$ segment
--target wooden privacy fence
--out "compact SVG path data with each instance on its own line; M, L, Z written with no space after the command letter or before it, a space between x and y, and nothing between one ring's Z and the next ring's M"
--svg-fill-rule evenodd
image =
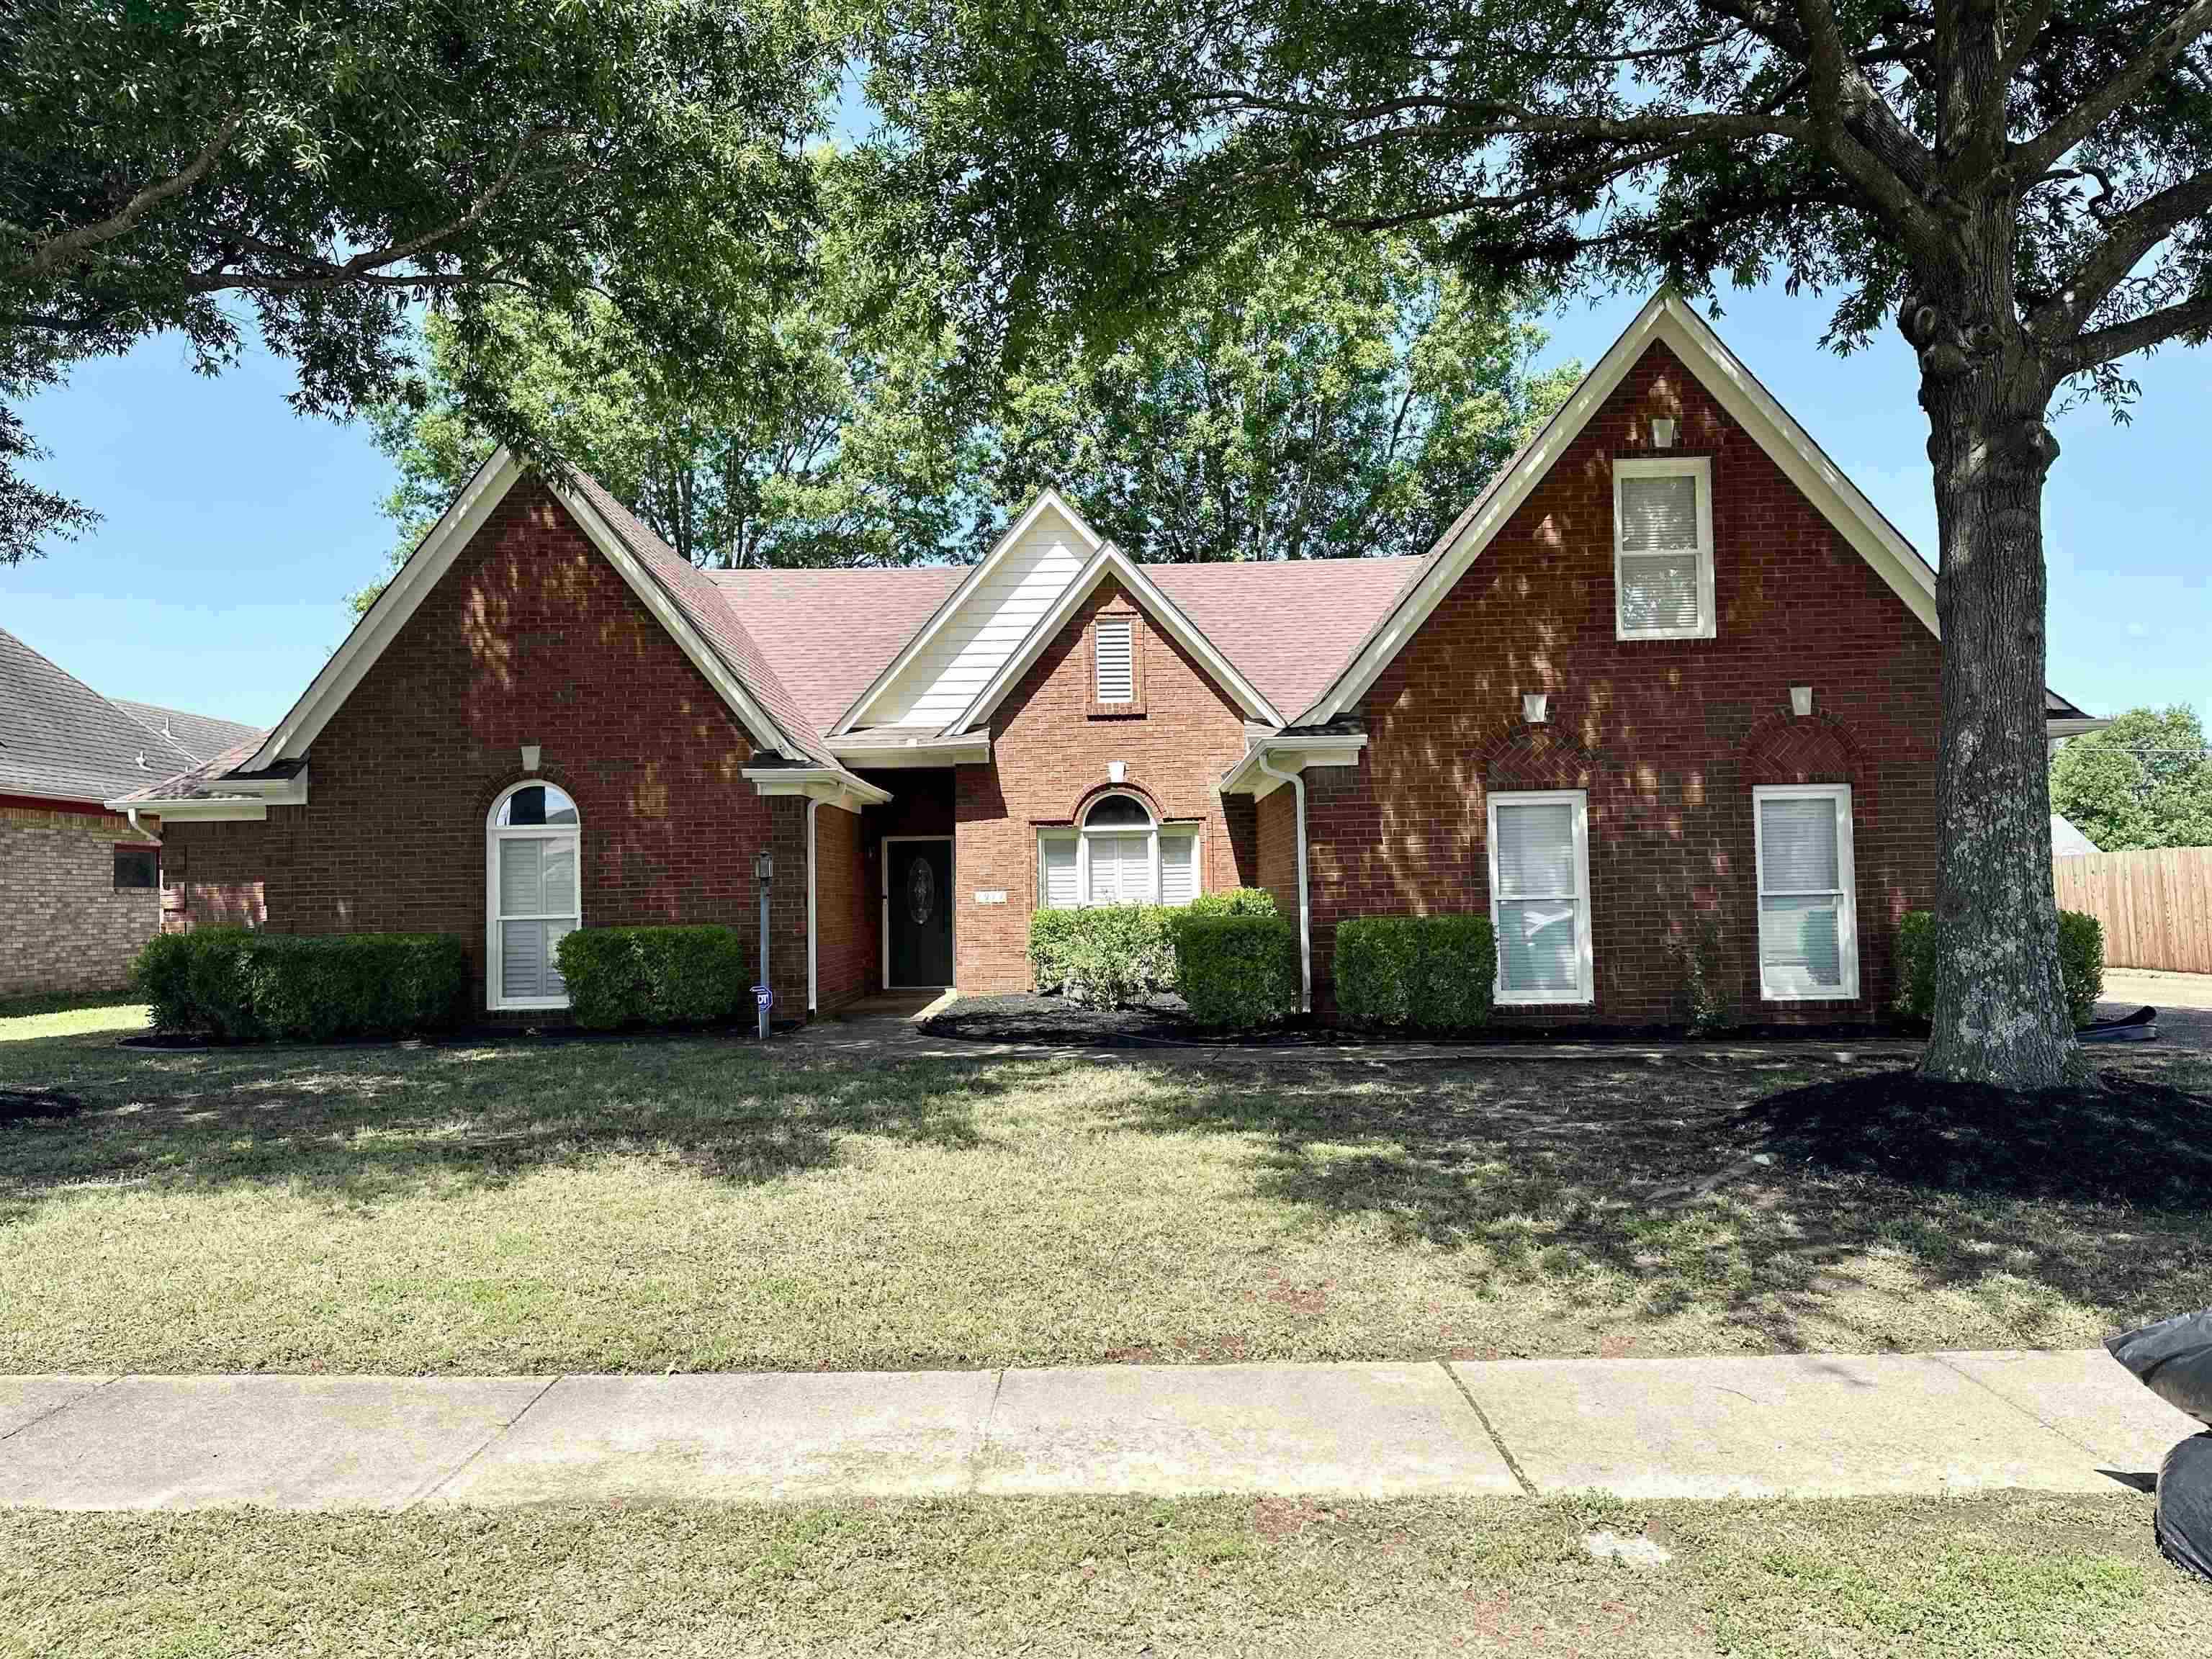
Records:
M2058 908L2094 915L2103 925L2107 965L2212 974L2212 847L2112 852L2054 858L2054 882Z

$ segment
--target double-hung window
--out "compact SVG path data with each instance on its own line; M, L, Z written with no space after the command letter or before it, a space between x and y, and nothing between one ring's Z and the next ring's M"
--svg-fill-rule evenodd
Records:
M1492 793L1487 800L1491 912L1498 945L1496 999L1500 1004L1581 1004L1593 1001L1594 981L1590 924L1586 792L1577 790Z
M1617 637L1623 639L1704 639L1714 637L1716 630L1710 459L1703 457L1619 459L1613 463Z
M1040 831L1037 901L1042 908L1133 902L1186 903L1200 888L1196 825L1158 823L1143 803L1129 794L1107 794L1092 805L1078 828Z
M1847 784L1755 787L1754 799L1761 997L1771 1000L1854 999L1858 991L1851 828L1851 791Z
M554 785L530 781L504 793L492 810L488 828L488 1001L492 1008L556 1008L568 1006L568 991L556 961L560 939L580 925L580 819L574 800Z

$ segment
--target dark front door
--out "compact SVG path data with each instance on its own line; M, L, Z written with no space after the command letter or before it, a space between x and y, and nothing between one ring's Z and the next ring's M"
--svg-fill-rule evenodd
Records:
M885 842L888 903L889 984L895 987L933 987L951 985L953 975L951 844L949 840L897 840Z

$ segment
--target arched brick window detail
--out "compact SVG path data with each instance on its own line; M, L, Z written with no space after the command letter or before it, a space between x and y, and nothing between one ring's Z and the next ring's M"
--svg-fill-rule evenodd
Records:
M1872 781L1858 742L1843 723L1819 712L1802 719L1782 712L1762 719L1747 734L1742 749L1745 784L1753 787L1823 783L1851 783L1856 797L1869 788Z
M1596 787L1605 764L1600 756L1550 726L1521 723L1510 727L1481 751L1480 769L1486 787L1496 790L1591 789Z
M1093 805L1102 797L1110 794L1125 794L1133 796L1146 806L1157 822L1170 817L1156 793L1137 780L1131 779L1121 783L1102 782L1083 791L1075 799L1066 820L1069 823L1080 824Z

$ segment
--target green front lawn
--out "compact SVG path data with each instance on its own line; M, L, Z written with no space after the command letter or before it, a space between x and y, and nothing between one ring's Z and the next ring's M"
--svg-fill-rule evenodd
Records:
M1890 1174L1747 1155L1731 1113L1837 1067L1806 1060L1188 1066L1123 1059L849 1060L698 1037L535 1045L151 1052L92 1035L0 1042L0 1370L459 1372L959 1367L1002 1364L2089 1345L2116 1324L2201 1304L2212 1267L2211 1198L2163 1210L1923 1187ZM2203 1069L2167 1060L2165 1075L2203 1095Z
M132 1515L0 1514L0 1654L545 1656L668 1654L1375 1655L1761 1656L1763 1659L2179 1655L2203 1650L2212 1591L2160 1562L2151 1544L2148 1500L2124 1492L2107 1498L1652 1505L1475 1501L1327 1505L1279 1500L969 1500L764 1509L605 1505L296 1517L249 1511ZM1595 1529L1650 1537L1673 1559L1648 1567L1593 1559L1583 1540Z

